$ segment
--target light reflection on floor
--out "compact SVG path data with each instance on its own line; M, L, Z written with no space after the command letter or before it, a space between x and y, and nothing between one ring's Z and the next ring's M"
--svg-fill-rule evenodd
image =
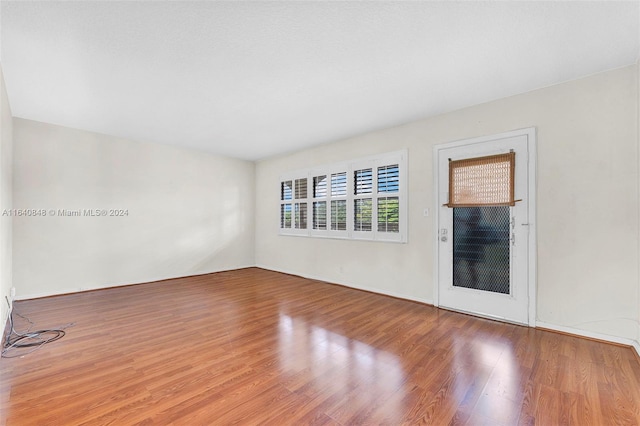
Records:
M404 371L403 357L309 322L305 318L293 316L280 312L278 331L279 355L279 368L284 376L301 377L300 383L306 383L302 388L293 388L289 390L300 392L311 398L321 395L339 395L338 402L328 410L339 413L347 407L353 411L367 411L372 415L369 420L376 419L384 423L399 423L415 403L416 394L429 397L418 404L426 403L427 420L434 412L428 407L444 395L450 400L455 400L459 408L483 422L492 421L496 424L511 423L517 420L522 400L522 375L512 342L489 335L483 330L478 330L471 339L453 334L422 348L425 362L409 374ZM436 380L442 382L442 387L433 394L422 389L423 382L430 383ZM429 361L430 353L435 356L446 353L454 355L450 358L439 359L433 365Z
M343 394L344 400L340 403L353 407L361 406L370 409L382 403L397 405L393 407L386 406L385 412L402 415L403 385L407 379L400 359L397 355L376 348L363 342L349 338L340 334L306 322L303 318L294 317L280 312L279 323L279 365L283 375L308 374L311 378L312 387L303 389L304 393L311 397L322 392L335 392ZM395 398L389 399L392 394Z
M474 414L486 419L494 419L496 424L510 423L517 420L520 410L522 384L519 379L520 373L517 369L519 364L515 358L512 345L507 342L501 342L480 333L471 341L467 338L453 337L454 353L454 359L459 369L456 384L463 393L468 387L468 383L481 377L483 382L487 382L475 407ZM458 395L454 392L458 397L458 401L462 402Z

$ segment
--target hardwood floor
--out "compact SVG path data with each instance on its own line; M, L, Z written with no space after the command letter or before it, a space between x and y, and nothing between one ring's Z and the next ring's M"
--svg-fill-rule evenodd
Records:
M420 304L253 268L189 278L18 302L15 311L32 319L36 329L53 328L73 322L63 338L25 356L0 360L0 423L8 425L163 425L260 424L289 425L321 424L338 425L390 424L547 425L569 424L582 425L640 424L640 365L632 349L463 315ZM28 324L16 316L16 329L25 329Z

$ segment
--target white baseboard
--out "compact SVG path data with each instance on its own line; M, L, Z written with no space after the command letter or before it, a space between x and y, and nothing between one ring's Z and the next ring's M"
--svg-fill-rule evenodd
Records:
M255 267L255 265L251 265L249 266L241 266L225 269L216 270L190 275L186 275L170 277L161 277L151 278L145 281L121 283L114 283L102 286L89 287L85 287L81 289L77 288L71 288L61 289L51 292L35 293L24 295L17 295L14 300L24 300L41 298L67 294L71 294L104 289L120 287L133 285L144 284L161 281L176 279L186 278L194 276L205 275L213 273L230 271Z
M640 357L640 342L631 339L582 330L571 327L564 326L538 321L537 320L534 327L538 327L583 337L600 340L623 345L633 347ZM419 302L431 305L434 305L434 301L429 299L418 298L395 292L382 290L375 288L355 285L351 283L341 282L334 282L337 284L352 288L390 296L402 299ZM333 283L335 283L324 278L288 270L274 268L263 265L256 265L256 267L277 272L300 276L304 278L311 279Z
M112 288L121 287L130 285L143 284L142 282L138 283L118 284L112 284L104 286L86 287L81 289L75 288L68 288L56 290L57 291L47 292L35 293L23 295L17 295L15 299L17 301L22 300L26 300L42 298L62 295L71 294L81 293L91 291ZM148 282L160 281L158 280L152 280Z
M545 328L551 330L583 337L610 342L633 347L638 353L640 356L640 345L636 340L588 331L571 327L564 326L538 321L536 321L536 328Z
M300 276L304 278L327 282L330 284L336 284L351 288L389 296L410 301L418 302L430 305L434 305L434 301L430 299L421 298L392 291L378 289L366 286L362 286L346 282L334 282L323 277L306 274L298 272L270 267L258 264L247 266L240 266L236 268L212 271L193 275L194 276L254 267L287 274ZM535 327L544 328L578 336L590 338L624 345L632 347L640 357L640 342L636 340L593 332L539 321L536 321ZM100 287L88 288L82 290L74 289L65 289L54 292L32 294L26 295L16 296L14 300L22 300L89 291L132 285L141 284L172 279L185 278L189 276L179 276L149 280L142 282L115 284Z
M434 305L434 301L431 299L426 299L391 291L370 287L357 285L352 283L344 282L338 282L321 277L312 275L304 274L303 273L270 267L263 265L256 265L256 267L267 270L293 275L300 276L307 279L311 279L326 282L330 284L335 284L351 288L365 291L393 297L401 299L423 303L423 304Z

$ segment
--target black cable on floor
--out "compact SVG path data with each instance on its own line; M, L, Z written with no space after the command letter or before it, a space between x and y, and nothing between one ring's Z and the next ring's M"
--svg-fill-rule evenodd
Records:
M64 330L60 329L48 329L33 331L29 331L34 324L30 319L19 314L16 314L31 324L26 332L19 333L15 330L13 316L14 313L11 305L7 297L5 298L9 307L9 318L10 330L5 339L1 355L4 358L13 358L31 353L38 349L45 344L58 340L66 334ZM20 348L26 348L28 347L35 347L35 349L26 353L20 353L14 356L8 356L7 351ZM74 325L70 323L68 326Z

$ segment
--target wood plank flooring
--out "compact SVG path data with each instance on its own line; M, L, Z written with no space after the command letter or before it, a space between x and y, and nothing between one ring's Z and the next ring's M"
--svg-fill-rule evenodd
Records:
M462 425L599 425L640 423L640 365L632 349L463 315L419 304L264 270L252 268L202 276L18 302L15 311L32 319L36 329L53 328L72 322L64 337L25 356L0 360L0 425L210 425L214 424L333 425L405 424ZM28 324L17 316L16 329L25 329Z

